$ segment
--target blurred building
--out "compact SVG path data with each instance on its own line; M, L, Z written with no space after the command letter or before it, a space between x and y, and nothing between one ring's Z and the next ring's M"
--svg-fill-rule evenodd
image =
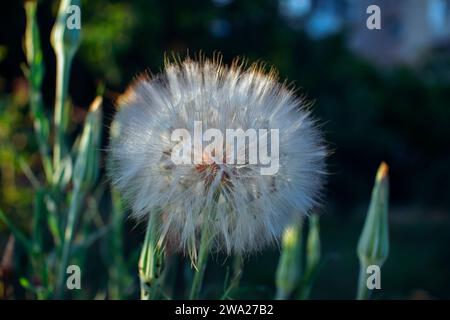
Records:
M319 39L339 32L346 31L348 45L356 53L378 64L384 65L401 64L414 64L420 61L422 57L435 48L442 48L450 50L450 0L310 0L281 0L282 13L291 21L301 22L296 27L300 25L312 38ZM366 21L369 16L366 12L368 5L378 5L381 10L381 30L369 30L366 26Z
M377 1L369 0L359 1L351 1L352 10L349 21L349 46L356 52L367 58L380 64L404 63L413 64L417 62L432 49L443 46L450 42L450 0L398 0L394 1L384 0ZM381 30L369 30L366 26L366 20L368 16L365 9L371 4L377 4L381 10Z

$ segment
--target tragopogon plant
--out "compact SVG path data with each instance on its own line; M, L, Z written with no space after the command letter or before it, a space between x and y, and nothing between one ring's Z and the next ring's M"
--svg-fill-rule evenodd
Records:
M187 251L197 271L190 298L197 298L206 256L212 250L223 250L228 253L240 254L252 252L278 240L286 226L299 219L317 205L324 179L326 150L320 132L301 99L296 98L290 88L278 82L274 71L265 74L261 66L254 65L246 69L243 63L236 62L230 67L223 65L219 59L195 61L187 58L184 62L167 63L163 73L152 78L141 77L119 101L111 137L109 176L131 208L135 219L146 219L152 234L146 238L146 246L154 253L166 249L173 251ZM262 174L262 169L267 167L267 162L262 161L264 152L279 165L274 174ZM154 274L158 259L153 259L140 267L147 270L147 284L153 280ZM181 163L174 160L174 156L182 159Z

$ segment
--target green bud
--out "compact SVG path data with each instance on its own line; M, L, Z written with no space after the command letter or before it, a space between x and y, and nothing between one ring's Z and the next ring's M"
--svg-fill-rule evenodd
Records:
M384 263L388 256L389 250L388 225L388 204L389 198L388 166L383 161L378 170L366 219L362 233L359 240L357 251L360 261L366 265L376 265L380 266Z
M29 74L28 75L32 89L39 90L41 86L44 74L43 54L41 49L40 42L39 30L36 18L36 14L37 2L33 1L26 1L25 3L26 19L27 21L25 33L24 44L25 53L29 69Z
M278 266L276 273L277 299L287 299L297 287L301 276L301 226L297 224L294 224L287 227L283 233L282 242L282 250Z
M80 7L80 0L61 0L55 24L51 34L51 43L57 55L62 54L70 59L71 59L79 47L81 40L81 25L79 25L72 23L72 19L80 18L81 13L78 11ZM72 9L78 9L73 11Z
M321 257L320 229L319 226L319 214L312 214L309 219L309 228L306 243L306 253L305 270L301 280L300 285L298 292L297 298L301 300L308 299L312 288L313 283L315 279L319 269L319 265Z
M86 119L84 128L81 137L78 149L78 153L73 174L74 184L80 187L84 190L86 190L93 186L98 178L99 170L100 149L101 135L102 111L101 109L102 99L101 97L97 97L91 105Z
M306 253L307 257L306 266L307 273L311 273L315 269L319 263L321 256L320 232L319 225L319 217L317 214L313 214L310 218L310 222L308 235L306 249Z

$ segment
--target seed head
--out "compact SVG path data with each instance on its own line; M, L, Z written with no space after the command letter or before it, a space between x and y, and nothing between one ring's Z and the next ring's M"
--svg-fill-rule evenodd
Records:
M149 214L160 214L159 230L161 241L182 250L195 246L201 229L207 227L214 240L214 248L228 252L245 253L260 249L279 238L284 228L294 220L300 218L318 204L325 174L325 161L326 151L321 134L302 100L295 97L293 91L284 84L279 83L274 71L265 73L259 64L246 68L243 63L235 62L229 67L222 64L220 59L202 59L198 61L187 59L181 62L167 63L164 72L152 78L139 78L118 101L118 110L113 123L110 147L109 176L131 207L134 217L138 219L147 218ZM175 164L171 156L179 143L171 140L173 130L183 128L194 136L195 122L201 121L203 132L214 128L224 132L228 129L278 130L279 138L277 145L279 168L273 175L261 174L261 169L268 165L247 160L240 163L230 158L230 150L234 150L234 156L247 155L252 146L267 147L273 157L274 142L249 141L244 148L236 149L231 141L224 141L222 148L209 153L194 148L192 153L201 152L200 162Z

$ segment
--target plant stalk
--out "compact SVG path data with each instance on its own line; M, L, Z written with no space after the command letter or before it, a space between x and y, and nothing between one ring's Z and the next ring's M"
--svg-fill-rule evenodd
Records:
M65 129L64 128L64 106L66 101L68 89L70 69L71 69L71 59L66 57L62 52L57 54L57 66L56 85L55 108L54 118L55 132L55 140L53 158L55 172L60 174L61 166L61 162L64 156L65 151L64 146Z
M148 223L143 247L141 253L138 266L139 272L141 292L141 300L152 300L157 298L158 294L158 286L157 281L160 275L162 267L162 251L157 242L158 241L157 228L155 221L157 218L158 212L154 212L150 215L150 219Z
M211 239L209 230L206 227L202 232L200 244L199 251L197 266L190 292L189 299L191 300L195 300L199 298L207 262L211 243Z
M360 266L357 295L357 300L366 300L370 298L371 291L368 289L367 284L367 274L366 272L367 268L367 264L365 263L361 263Z
M70 257L70 253L76 222L80 208L84 198L84 194L79 187L75 187L71 201L70 207L69 209L68 218L64 234L63 242L62 247L62 252L58 275L57 282L57 288L56 297L61 299L63 294L64 288L64 282L66 271Z

